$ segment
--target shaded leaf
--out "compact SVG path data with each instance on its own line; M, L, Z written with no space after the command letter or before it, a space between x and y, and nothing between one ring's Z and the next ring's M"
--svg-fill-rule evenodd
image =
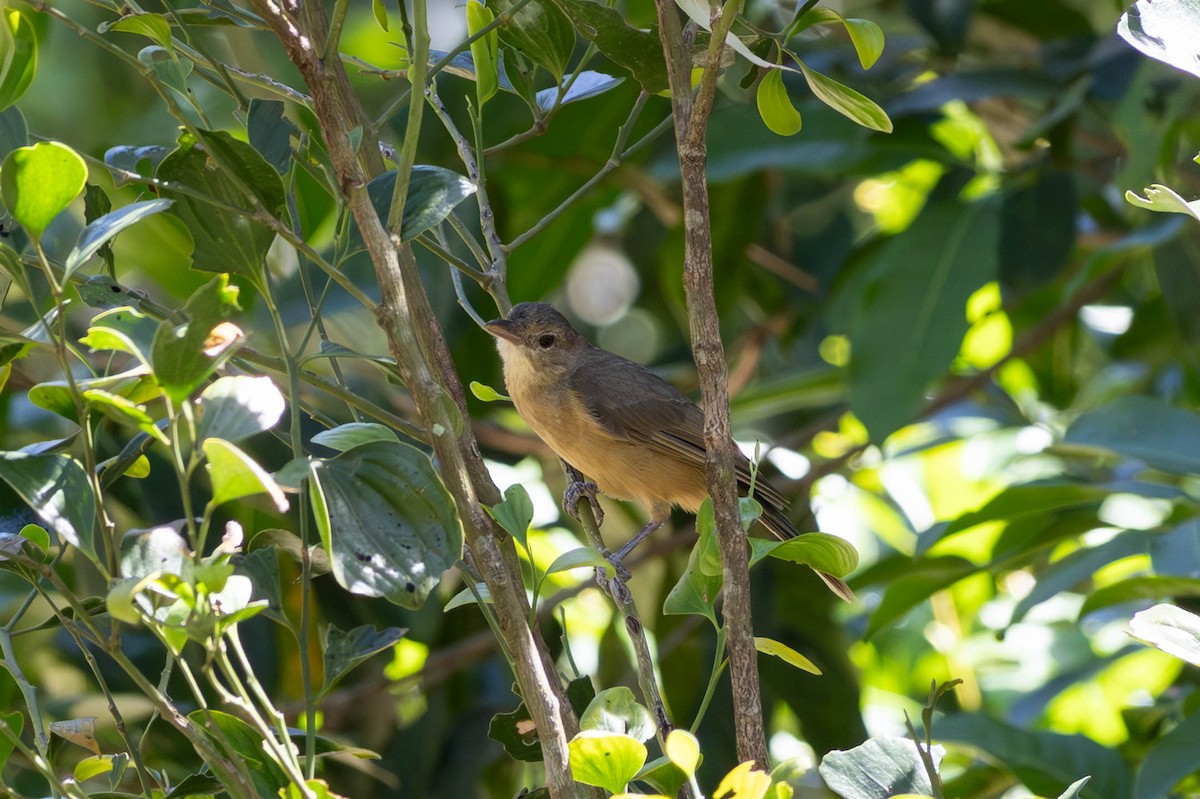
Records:
M82 230L74 247L68 255L64 265L64 279L70 276L102 247L124 229L147 217L166 209L173 203L170 199L157 199L132 203L117 210L107 213L90 223Z
M0 476L45 523L47 527L95 562L96 556L93 537L95 511L92 487L82 466L74 459L62 454L31 455L20 452L0 452Z
M450 170L434 166L418 165L413 167L402 220L401 237L403 241L413 240L423 232L443 221L458 204L475 192L476 186L466 178ZM368 192L379 218L386 220L390 210L396 176L395 170L390 170L372 180L368 185ZM355 226L352 247L362 247L361 234Z
M890 737L873 737L861 745L845 751L832 751L823 758L818 770L829 789L845 799L885 799L903 793L932 795L933 789L914 742L908 738ZM940 746L935 746L930 753L936 767L940 762L945 750Z
M1152 398L1140 396L1123 396L1103 406L1080 416L1068 429L1063 440L1069 445L1108 450L1124 456L1137 459L1156 469L1178 474L1200 474L1200 418L1195 413Z
M593 43L605 56L628 70L648 93L659 93L670 89L661 45L656 29L646 31L630 27L619 11L589 0L553 0L554 4L568 17L582 36Z
M532 502L525 488L520 484L514 484L505 490L502 501L488 510L499 525L528 551L528 529L533 517L534 510Z
M517 5L515 0L491 0L488 4L502 20L498 28L500 40L547 70L559 83L563 81L570 57L574 49L576 36L570 21L553 2L528 2L513 14L512 9Z
M562 81L562 85L571 84L559 99L559 88L546 89L535 93L535 103L542 111L548 111L557 103L561 105L594 97L608 91L623 82L624 78L617 78L603 73L587 70L574 76L567 74Z
M375 423L346 423L316 434L311 438L312 442L332 449L344 452L363 444L375 441L399 442L399 438L391 428Z
M1164 799L1177 794L1172 791L1178 783L1196 770L1196 743L1200 738L1200 712L1194 712L1168 732L1153 742L1140 763L1134 783L1134 796L1138 799Z
M476 98L480 109L497 92L499 68L498 53L498 34L494 27L484 35L474 38L470 45L472 59L476 72ZM479 0L467 0L466 13L468 36L472 37L495 20L495 14L490 7L486 6Z
M36 72L37 60L37 39L31 23L15 8L3 8L3 23L0 27L0 109L9 109L27 90Z
M95 725L96 717L83 717L74 719L52 722L48 725L50 732L93 752L96 756L100 756L101 752L95 737Z
M343 677L350 671L376 654L389 649L402 639L406 632L404 629L391 627L380 630L370 625L360 626L346 632L331 624L325 628L323 645L324 683L318 695L324 695Z
M292 161L291 137L298 133L295 127L284 115L284 102L256 98L251 100L247 117L247 130L249 142L280 175L285 175L290 169Z
M976 572L977 568L967 560L956 557L927 558L913 565L907 574L889 585L880 604L871 616L865 635L868 639L880 629L901 617L915 606L929 598L933 594Z
M167 320L160 323L155 335L151 353L155 376L169 398L176 404L181 403L214 371L225 351L224 347L215 348L210 338L238 307L237 302L238 288L229 285L228 275L221 274L194 292L182 310L188 321L178 326Z
M579 718L580 729L586 731L595 731L628 735L640 741L646 741L655 734L654 721L649 711L637 701L630 689L623 685L598 692Z

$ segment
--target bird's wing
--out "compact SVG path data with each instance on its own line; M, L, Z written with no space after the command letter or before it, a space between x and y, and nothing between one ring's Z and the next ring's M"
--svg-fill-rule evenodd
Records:
M702 467L705 453L703 411L672 385L644 366L594 347L570 379L573 391L583 398L590 412L612 436L644 445ZM755 497L767 508L775 510L782 519L788 502L768 483L760 478L755 485ZM750 461L739 451L735 451L735 467L741 493L747 493L750 482ZM792 527L781 525L777 535L785 536L783 530ZM604 374L604 386L597 382L598 374ZM623 390L614 393L613 381Z

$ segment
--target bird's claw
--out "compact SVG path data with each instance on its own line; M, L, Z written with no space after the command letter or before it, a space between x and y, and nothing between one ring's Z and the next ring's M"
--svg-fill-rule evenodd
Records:
M579 518L577 503L581 497L587 497L593 512L597 526L602 525L605 516L598 500L598 486L593 482L587 482L579 480L573 480L568 484L563 497L563 510L578 522Z
M624 582L628 582L632 576L631 572L624 566L621 557L615 553L608 553L607 558L608 562L613 566L617 577Z

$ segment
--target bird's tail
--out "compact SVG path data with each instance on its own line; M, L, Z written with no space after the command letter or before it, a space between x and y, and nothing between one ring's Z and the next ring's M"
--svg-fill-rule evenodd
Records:
M781 540L785 540L801 535L795 526L783 511L773 505L762 503L763 511L759 521L772 535ZM835 576L818 570L814 570L818 576L835 595L848 602L853 602L856 598L851 588L841 579Z

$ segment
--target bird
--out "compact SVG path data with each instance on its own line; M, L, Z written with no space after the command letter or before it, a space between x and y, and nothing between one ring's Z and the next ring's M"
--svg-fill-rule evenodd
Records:
M523 420L563 461L592 480L600 491L614 498L639 502L649 510L649 524L632 541L639 541L667 520L674 506L695 514L708 494L705 472L704 415L699 406L664 379L645 366L593 345L552 304L524 301L512 307L507 316L487 322L484 329L495 338L508 393ZM775 488L759 477L754 482L754 498L762 505L760 524L781 541L800 534L786 514L787 503ZM735 468L740 495L748 494L752 479L750 460L735 447ZM840 578L817 571L834 593L850 602L854 594Z

